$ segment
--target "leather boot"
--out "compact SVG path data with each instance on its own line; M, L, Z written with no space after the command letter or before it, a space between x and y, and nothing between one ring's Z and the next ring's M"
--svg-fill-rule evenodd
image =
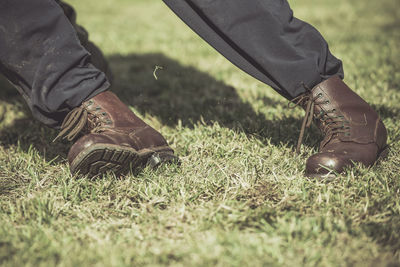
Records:
M73 140L81 136L72 146L68 154L71 173L92 176L102 174L110 170L117 174L125 174L130 168L133 170L146 165L154 166L167 161L173 161L177 159L173 154L173 150L169 147L162 135L139 118L112 92L107 91L99 94L87 101L83 102L81 106L71 111L66 117L61 128L62 129L57 139L64 136L64 139Z
M379 157L385 155L387 151L386 143L387 139L387 132L385 127L377 113L360 97L349 88L339 77L336 76L324 81L294 100L295 103L302 106L306 111L306 115L304 119L297 149L299 151L304 132L305 127L309 126L314 118L317 125L322 132L324 137L320 145L319 153L312 156L307 160L305 174L309 177L334 177L336 173L341 173L345 167L351 166L355 163L360 163L366 167L373 165Z

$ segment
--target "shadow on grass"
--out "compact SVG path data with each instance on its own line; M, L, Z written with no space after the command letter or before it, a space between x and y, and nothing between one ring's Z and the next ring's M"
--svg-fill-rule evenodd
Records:
M108 58L115 77L114 85L112 89L126 103L132 106L143 114L147 113L158 118L165 125L175 127L180 123L185 127L193 127L199 123L211 124L217 122L223 127L229 128L239 132L244 132L251 137L258 138L265 144L270 142L275 145L288 144L294 144L300 123L297 119L288 116L282 120L267 120L264 114L255 112L250 104L243 101L239 96L234 88L193 67L187 67L161 54L145 54L139 55L133 54L128 56L113 55ZM69 148L69 143L52 142L57 132L42 125L33 118L27 106L17 92L4 78L0 78L0 101L14 107L8 111L7 117L11 116L14 110L23 112L24 116L19 116L10 123L3 124L0 130L0 145L6 148L18 145L19 148L26 152L32 147L36 149L45 160L56 164L65 159ZM280 104L270 99L266 98L261 100L272 107ZM153 74L156 65L164 68L158 71L157 80Z
M191 66L184 66L178 62L161 54L132 54L125 56L113 55L108 58L115 77L113 89L124 102L132 106L140 112L149 114L158 118L162 124L174 127L180 124L185 127L193 127L199 123L211 124L217 122L222 126L238 132L243 132L250 137L258 138L265 144L294 146L299 132L301 120L291 117L283 117L283 119L268 120L264 114L256 112L249 103L242 100L234 88ZM11 124L0 128L0 145L7 147L18 144L25 152L32 146L40 152L46 160L52 160L59 155L59 160L53 161L56 163L66 157L68 150L68 142L51 142L58 132L41 125L32 118L29 110L15 89L0 77L0 102L6 102L16 106L26 114L23 118L14 120ZM303 144L317 149L319 137L318 131L308 130ZM380 113L383 118L395 116L400 113L400 109L388 108L382 105L373 107ZM286 105L265 97L262 100L265 105L275 108L280 105L279 109L287 109ZM157 73L155 78L154 71L156 66L163 67ZM273 90L266 86L265 90Z
M108 58L116 78L113 89L121 98L126 103L132 106L143 114L146 113L156 117L165 125L174 127L180 124L185 127L193 127L199 123L211 124L217 122L222 126L259 138L264 143L269 142L274 145L286 144L293 145L296 141L301 123L299 119L291 117L283 117L282 119L268 120L264 114L256 112L250 103L242 100L234 88L191 66L184 66L178 62L161 54L132 54L125 56L114 55ZM280 109L286 109L286 105L268 98L261 99L265 104L274 108L279 105L285 105ZM157 65L163 68L158 70L155 78L154 71ZM311 136L309 140L315 140L316 136ZM306 146L314 144L306 141ZM273 90L266 86L265 90Z

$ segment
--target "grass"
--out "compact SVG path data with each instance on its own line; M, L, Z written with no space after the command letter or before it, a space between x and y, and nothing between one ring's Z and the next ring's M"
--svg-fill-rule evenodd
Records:
M358 166L327 184L303 177L305 159L316 151L319 136L315 128L308 132L300 157L293 152L303 114L300 109L288 110L286 101L271 89L242 73L214 51L173 15L159 0L116 0L84 1L72 0L79 14L78 20L91 32L91 37L105 52L115 74L114 91L144 119L163 133L182 160L181 166L171 165L155 170L146 169L142 172L117 180L112 174L98 180L76 179L71 176L65 158L69 144L51 142L57 133L34 121L20 96L6 82L1 82L0 167L0 263L5 266L128 266L133 265L216 266L400 266L400 128L398 124L400 117L400 46L400 13L397 0L365 1L320 1L304 0L291 3L296 15L316 26L329 42L333 53L344 60L347 83L378 110L388 128L391 151L387 160L369 169ZM157 79L152 75L157 65L164 68L157 70Z

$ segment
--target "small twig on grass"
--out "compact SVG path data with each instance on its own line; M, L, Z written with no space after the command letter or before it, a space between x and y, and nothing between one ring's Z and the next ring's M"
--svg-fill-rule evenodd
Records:
M160 70L158 69L162 70L164 68L161 66L156 65L154 71L153 70L153 75L156 80L158 80L157 74L157 70Z

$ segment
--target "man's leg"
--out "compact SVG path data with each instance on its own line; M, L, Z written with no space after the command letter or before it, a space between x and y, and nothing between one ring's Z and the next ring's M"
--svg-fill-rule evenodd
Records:
M86 99L90 98L99 93L108 89L110 85L104 73L99 70L91 64L89 52L79 43L76 32L58 4L53 0L40 0L36 1L24 0L5 0L0 2L0 71L11 81L24 97L36 118L47 125L52 126L59 126L68 111L78 106Z
M269 85L288 99L292 99L305 91L303 83L310 88L330 77L337 75L343 78L342 63L331 54L325 40L315 28L304 22L293 17L293 13L286 0L221 0L215 1L193 0L163 0L169 7L196 32L229 60L251 75Z
M73 26L76 32L80 42L85 49L91 54L91 63L98 69L105 73L108 80L112 85L113 76L112 72L106 59L101 51L94 43L89 40L89 35L85 28L77 24L77 16L75 11L72 6L62 1L56 0L62 8L66 16Z
M78 139L71 148L68 158L73 173L96 175L111 170L120 173L145 164L156 165L164 161L174 159L173 152L160 134L141 120L111 92L107 91L110 85L105 74L92 64L90 54L81 44L75 30L58 3L53 0L2 0L0 4L0 70L15 86L22 93L29 105L35 118L52 127L61 126L60 136L66 136L70 141Z
M271 86L278 92L305 109L306 113L299 140L301 142L305 127L314 119L324 135L319 152L308 159L306 166L306 175L320 178L335 172L342 172L344 168L353 165L354 161L370 167L385 150L387 136L385 128L377 113L364 101L342 82L343 76L342 63L330 53L327 43L315 28L295 18L286 0L220 0L216 1L194 0L163 0L167 5L194 30L229 60L248 73Z

